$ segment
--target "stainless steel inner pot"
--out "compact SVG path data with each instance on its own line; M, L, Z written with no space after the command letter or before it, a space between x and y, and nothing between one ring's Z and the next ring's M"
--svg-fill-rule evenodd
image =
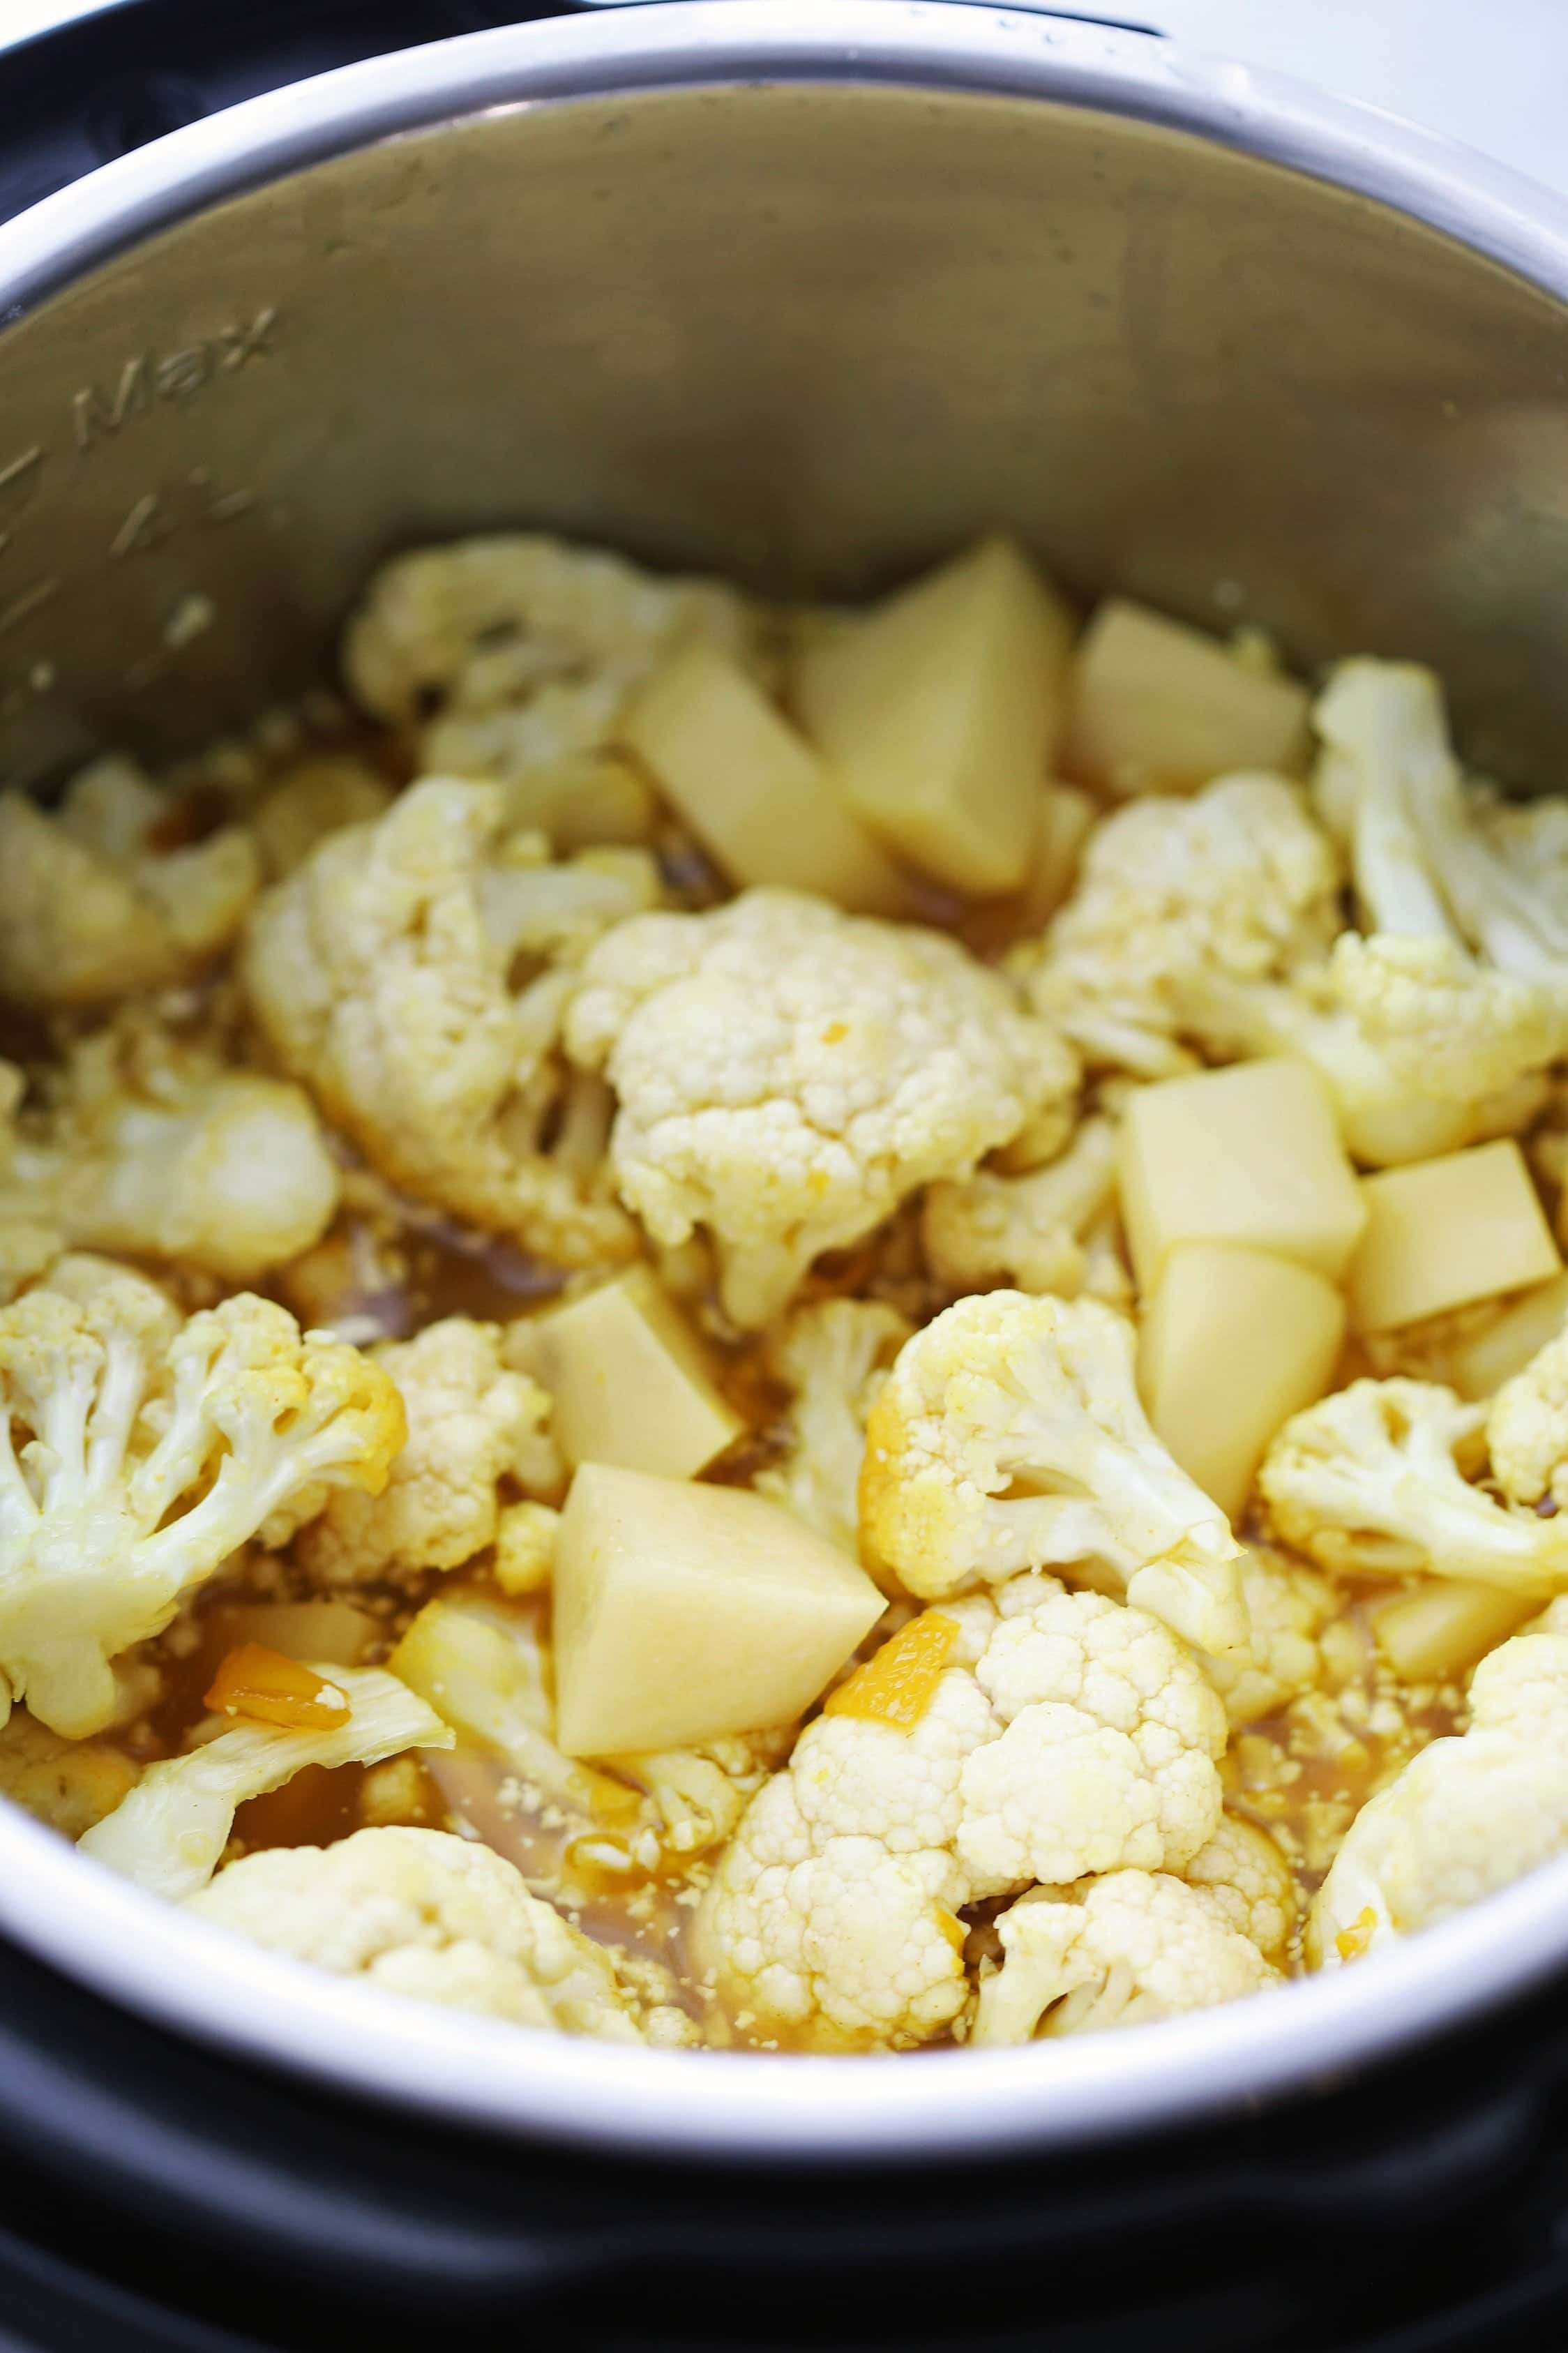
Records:
M1200 621L1263 620L1301 664L1352 649L1420 655L1444 670L1472 755L1520 781L1568 781L1568 672L1559 644L1568 561L1568 211L1524 181L1381 117L1153 40L1045 19L881 0L707 0L479 35L348 69L190 128L100 173L0 232L0 778L38 783L105 740L174 754L329 674L335 626L370 565L399 544L498 524L540 524L784 588L861 589L1000 522L1081 593L1115 584ZM1568 1961L1568 1862L1371 1965L1163 2026L1014 2052L858 2061L674 2056L525 2035L394 2001L274 1959L144 1898L0 1806L0 1928L72 1975L188 2033L432 2114L630 2147L819 2156L1072 2143L1299 2091L1479 2010Z

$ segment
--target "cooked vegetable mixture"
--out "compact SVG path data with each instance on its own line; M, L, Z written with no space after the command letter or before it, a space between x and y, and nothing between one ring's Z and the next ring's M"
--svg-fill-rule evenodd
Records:
M1225 643L1117 599L1084 628L1015 546L989 540L869 610L782 609L543 537L497 536L399 558L375 576L345 639L353 717L321 698L157 781L118 754L95 761L49 809L0 794L0 1788L103 1865L224 1928L326 1969L516 2024L668 2046L840 2052L1024 2041L1169 2017L1368 1957L1568 1847L1568 797L1514 802L1458 765L1436 680L1410 663L1347 659L1310 692L1253 630Z

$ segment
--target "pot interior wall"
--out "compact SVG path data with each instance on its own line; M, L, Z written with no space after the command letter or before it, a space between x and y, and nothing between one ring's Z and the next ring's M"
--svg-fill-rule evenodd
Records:
M399 543L497 525L546 525L783 588L859 589L994 522L1012 525L1079 592L1115 584L1214 625L1258 617L1304 662L1352 648L1415 653L1445 670L1475 756L1516 778L1564 781L1568 691L1558 625L1568 560L1568 315L1552 300L1426 228L1321 183L1187 136L1117 118L1003 98L804 81L512 108L345 156L223 206L120 258L0 337L0 776L30 782L106 737L161 756L187 747L326 672L334 628L369 565Z

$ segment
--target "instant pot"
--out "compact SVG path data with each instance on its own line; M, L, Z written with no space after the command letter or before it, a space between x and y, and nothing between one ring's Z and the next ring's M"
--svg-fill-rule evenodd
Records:
M369 566L395 546L506 522L539 524L784 590L863 591L1001 522L1083 595L1110 583L1200 622L1262 621L1302 666L1349 649L1417 655L1442 669L1471 755L1513 781L1563 783L1568 729L1568 206L1480 154L1147 26L888 0L716 0L510 22L470 0L197 10L140 0L75 9L15 0L0 35L0 778L40 787L103 742L171 758L329 677L335 626ZM1568 1862L1371 1965L1156 2028L1013 2051L828 2062L658 2053L508 2032L300 1970L153 1903L0 1807L0 2348L230 2352L354 2345L825 2346L1491 2348L1568 2334Z

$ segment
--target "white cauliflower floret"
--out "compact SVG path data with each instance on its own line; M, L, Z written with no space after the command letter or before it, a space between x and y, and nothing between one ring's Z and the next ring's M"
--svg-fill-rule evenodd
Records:
M765 1356L769 1370L792 1391L789 1448L781 1460L757 1475L755 1489L788 1507L817 1532L853 1554L858 1551L858 1488L866 1440L867 1419L889 1363L910 1335L911 1325L895 1309L878 1301L835 1299L799 1309L770 1337Z
M1290 1866L1277 1842L1260 1827L1226 1811L1208 1842L1184 1866L1181 1877L1226 1925L1248 1938L1268 1962L1282 1967L1299 1914L1296 1887Z
M450 1747L453 1736L433 1710L388 1672L324 1664L318 1671L331 1699L350 1704L348 1721L324 1729L286 1728L271 1723L246 1722L218 1732L189 1753L150 1766L121 1804L79 1841L79 1851L168 1901L185 1901L208 1883L228 1843L237 1806L282 1787L307 1766L369 1765L413 1747Z
M1152 1432L1136 1393L1133 1328L1125 1317L1090 1299L1066 1302L1001 1291L959 1301L906 1345L871 1411L860 1493L861 1532L867 1554L889 1567L910 1590L928 1599L1034 1567L1097 1562L1125 1582L1128 1597L1204 1650L1234 1649L1247 1632L1239 1577L1240 1551L1221 1512L1172 1460Z
M619 1989L611 1957L529 1890L518 1869L494 1852L448 1832L390 1826L362 1831L330 1847L273 1850L234 1862L188 1905L193 1913L271 1950L385 1990L530 2026L629 2042L640 2039L631 2003Z
M1462 1401L1453 1390L1437 1384L1396 1378L1359 1380L1292 1418L1272 1441L1258 1473L1258 1489L1279 1539L1333 1572L1401 1575L1418 1572L1477 1581L1544 1598L1568 1581L1568 1524L1500 1503L1466 1477L1484 1467L1487 1407Z
M68 1741L16 1707L0 1732L0 1795L73 1841L119 1806L137 1782L140 1767L130 1756L102 1741Z
M724 1843L732 1834L748 1803L788 1749L792 1734L788 1727L774 1731L726 1736L693 1748L619 1755L603 1760L620 1777L644 1792L652 1803L659 1842L668 1854L682 1859L693 1858Z
M393 1381L403 1402L408 1434L380 1494L341 1491L299 1537L295 1553L314 1582L330 1586L366 1582L384 1576L457 1568L498 1540L504 1482L554 1491L563 1476L559 1455L544 1430L550 1409L549 1396L528 1376L502 1368L500 1327L456 1315L427 1326L409 1341L384 1344L371 1351L372 1358Z
M1200 1653L1205 1673L1224 1702L1231 1729L1241 1729L1321 1683L1324 1669L1318 1639L1338 1606L1331 1588L1316 1573L1262 1545L1247 1544L1240 1564L1241 1590L1249 1622L1248 1636L1239 1647L1222 1654Z
M1532 1511L1544 1504L1561 1509L1568 1503L1568 1334L1563 1334L1542 1349L1522 1370L1500 1388L1487 1410L1486 1431L1492 1474L1505 1499Z
M72 1008L171 981L232 941L260 883L260 860L247 831L231 826L192 846L163 849L158 827L172 814L168 798L126 761L108 757L75 777L57 812L47 815L18 792L0 794L0 995L35 1007Z
M1514 1637L1480 1661L1470 1687L1470 1729L1430 1744L1363 1808L1351 1825L1314 1905L1308 1937L1309 1958L1330 1968L1477 1902L1568 1848L1568 1616L1558 1601L1531 1630Z
M782 1311L815 1257L868 1235L916 1187L937 1177L959 1177L1047 1110L1064 1112L1077 1085L1077 1062L1050 1029L1019 1011L1005 982L940 933L847 915L805 893L762 888L707 914L654 913L621 925L590 950L565 1021L568 1051L587 1069L605 1069L619 1100L610 1149L618 1188L659 1245L677 1245L705 1226L721 1256L723 1304L737 1324L759 1327Z
M1115 1123L1107 1117L1086 1119L1062 1155L1043 1167L1017 1176L983 1168L963 1183L938 1183L928 1189L923 1207L921 1240L932 1276L959 1295L1004 1282L1026 1293L1073 1297L1095 1287L1098 1271L1085 1243L1113 1210L1117 1196Z
M621 712L632 693L678 643L698 637L731 652L744 653L750 626L745 603L735 590L717 581L655 577L615 554L535 534L496 534L407 554L381 568L346 633L346 676L357 698L374 713L420 735L422 765L433 773L498 779L519 797L513 821L542 824L536 786L550 770L610 746Z
M1279 1977L1249 1937L1221 1918L1201 1892L1167 1874L1121 1870L1076 1887L1035 1889L1019 1899L996 1923L1005 1956L1002 1968L981 1982L973 2041L978 2047L1026 2043L1038 2032L1057 2036L1148 2022L1251 1995Z
M1282 979L1324 955L1339 926L1340 865L1331 842L1313 819L1299 789L1277 776L1244 774L1222 778L1187 800L1158 797L1135 800L1103 821L1089 838L1078 886L1040 942L1016 951L1012 962L1031 1003L1077 1044L1089 1061L1158 1079L1193 1067L1183 1044L1186 993L1195 977L1211 974L1241 984Z
M350 1346L300 1335L293 1318L274 1303L243 1293L184 1323L153 1284L102 1261L67 1258L42 1284L0 1313L0 1707L22 1698L49 1728L75 1737L99 1731L115 1712L114 1656L167 1625L182 1596L304 1492L346 1485L378 1490L404 1438L404 1414L392 1381Z
M430 780L409 788L380 821L332 833L294 874L262 896L248 933L242 972L257 1016L283 1063L389 1181L485 1230L510 1234L551 1264L599 1264L632 1254L634 1229L609 1195L602 1160L610 1107L595 1083L572 1080L555 1052L569 971L551 962L516 994L509 974L529 926L546 923L542 905L562 869L503 868L496 855L501 803L494 787ZM595 868L591 883L602 921L647 903L648 868L613 884ZM562 884L579 931L585 919L573 882Z
M226 1068L208 1053L182 1045L146 1019L114 1024L70 1045L47 1105L12 1125L0 1156L0 1226L46 1218L63 1243L174 1261L235 1283L249 1282L319 1241L339 1205L340 1176L307 1095L289 1082Z
M990 1599L973 1598L919 1615L836 1693L798 1739L788 1765L754 1799L721 1859L695 1923L694 1953L734 2012L787 2025L820 2043L924 2041L957 2018L968 1999L961 1907L1050 1872L1059 1880L1137 1861L1178 1869L1207 1845L1220 1823L1224 1711L1187 1652L1152 1619L1098 1595L1068 1594L1053 1579L1024 1576Z

